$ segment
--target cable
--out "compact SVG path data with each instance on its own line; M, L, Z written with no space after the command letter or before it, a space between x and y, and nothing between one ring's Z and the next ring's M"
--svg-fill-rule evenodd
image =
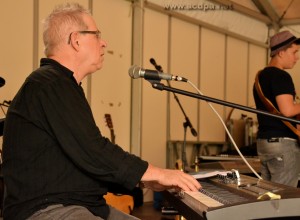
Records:
M262 178L252 167L248 162L241 152L240 151L231 135L229 131L222 118L219 114L211 104L212 103L207 102L207 103L210 107L216 114L218 118L221 122L225 130L234 146L238 153L249 168L256 176L257 178L262 179ZM203 95L203 94L193 83L188 80L187 82L199 93L197 94Z
M281 16L278 21L279 24L284 17L287 11L290 7L294 0L291 0L288 6Z

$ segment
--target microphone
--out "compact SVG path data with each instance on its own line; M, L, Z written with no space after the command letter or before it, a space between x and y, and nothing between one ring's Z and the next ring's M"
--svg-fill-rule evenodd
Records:
M5 100L4 99L3 103L9 105L10 105L12 101L10 99L9 101Z
M159 64L158 66L154 58L150 58L150 62L156 69L157 70L161 72L163 72L162 68Z
M158 71L145 69L139 67L135 65L134 65L132 66L131 66L128 72L130 77L134 79L139 78L144 78L148 80L162 80L160 79L166 80L170 80L187 82L188 80L184 78L179 76L175 76L167 73L163 73Z
M4 78L0 77L0 87L4 86L5 85L5 81Z
M0 102L0 106L2 106L9 107L12 101L10 99L9 101L5 100L1 103ZM0 131L0 133L1 133L1 132Z
M198 135L197 131L192 127L191 128L191 132L194 137L197 137Z

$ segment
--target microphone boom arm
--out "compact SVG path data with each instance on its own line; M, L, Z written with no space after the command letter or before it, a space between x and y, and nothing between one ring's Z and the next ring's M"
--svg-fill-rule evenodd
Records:
M168 91L187 96L210 102L219 104L221 105L235 108L249 112L260 114L268 116L295 123L300 124L300 121L295 119L279 115L273 114L268 112L253 108L237 104L230 102L225 101L202 95L196 93L192 93L187 91L178 89L173 87L166 86L158 81L153 81L149 83L151 83L153 88L163 91L162 90Z

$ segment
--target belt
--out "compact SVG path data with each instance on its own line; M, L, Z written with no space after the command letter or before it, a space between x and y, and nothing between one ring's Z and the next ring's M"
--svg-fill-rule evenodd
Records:
M283 139L294 141L298 141L298 139L286 137L283 137Z
M269 142L279 142L280 139L288 140L297 142L298 140L293 138L287 137L273 137L275 138L271 138L265 139Z

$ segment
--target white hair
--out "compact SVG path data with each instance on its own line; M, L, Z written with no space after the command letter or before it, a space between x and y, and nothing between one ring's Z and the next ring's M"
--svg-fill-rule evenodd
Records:
M86 9L77 3L65 3L54 8L54 9L43 22L43 39L45 48L44 53L48 57L52 54L55 48L59 47L60 44L67 43L71 32L80 29L84 30L88 28L86 24L84 23L82 15L85 14L91 15L90 11Z

